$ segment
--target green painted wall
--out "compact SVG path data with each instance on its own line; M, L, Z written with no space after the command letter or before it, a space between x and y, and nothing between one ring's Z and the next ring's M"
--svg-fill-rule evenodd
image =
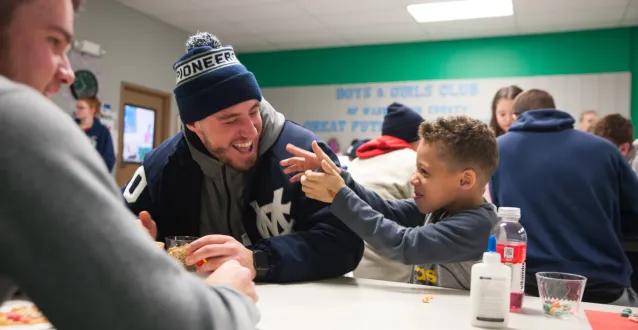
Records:
M261 87L273 87L417 80L498 77L594 73L631 71L633 77L638 77L638 27L537 35L429 42L291 51L239 54L240 60L258 77ZM638 135L638 83L632 85L631 115Z

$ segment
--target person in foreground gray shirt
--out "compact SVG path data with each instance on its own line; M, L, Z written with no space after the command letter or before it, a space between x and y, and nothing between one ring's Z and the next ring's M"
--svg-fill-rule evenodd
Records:
M7 297L11 285L15 284L25 291L57 329L99 330L128 329L212 329L216 330L253 329L260 317L256 307L247 296L227 286L209 286L201 279L185 271L180 264L155 245L124 204L118 189L104 164L83 133L66 113L36 91L0 76L0 140L4 148L0 158L0 261L0 302Z
M483 122L464 116L439 118L434 122L423 122L419 128L420 143L417 149L417 171L411 179L415 194L414 199L398 200L385 200L375 193L356 183L347 171L338 169L323 153L321 149L313 146L316 159L324 159L321 165L323 172L306 171L301 179L303 190L308 197L331 203L330 209L337 217L381 254L390 259L411 265L415 265L411 282L422 284L469 290L471 277L471 266L479 260L486 249L491 230L498 220L494 206L483 199L483 188L498 164L498 151L494 134ZM289 151L299 159L312 157L300 154L295 147L288 147Z

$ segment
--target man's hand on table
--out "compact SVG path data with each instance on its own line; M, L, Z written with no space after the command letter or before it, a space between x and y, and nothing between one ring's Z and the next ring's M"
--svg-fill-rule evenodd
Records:
M255 285L253 281L254 276L249 269L243 266L235 259L232 259L222 263L211 275L209 275L205 281L209 285L227 285L245 294L257 303L258 298L255 289Z
M253 256L252 251L247 249L232 237L221 235L210 235L201 238L189 244L187 262L189 265L198 264L198 272L210 274L205 281L208 285L226 285L235 289L245 294L255 302L259 299L256 294L255 287L253 280L256 274L253 263ZM149 212L143 210L139 215L138 221L142 227L146 230L153 239L156 239L157 233L157 227ZM201 262L204 259L208 259L206 263Z
M242 244L232 237L224 235L207 235L196 240L188 245L187 250L188 256L186 259L186 265L196 265L199 273L207 274L215 271L221 267L224 263L230 260L236 260L244 267L248 269L250 273L250 280L254 279L256 275L256 271L254 267L253 251L248 249Z

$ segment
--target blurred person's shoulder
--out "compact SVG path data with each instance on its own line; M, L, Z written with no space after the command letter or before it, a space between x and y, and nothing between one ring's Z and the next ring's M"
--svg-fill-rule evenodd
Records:
M10 96L11 94L23 92L31 90L27 86L13 82L4 76L0 75L0 97L4 98Z
M614 155L618 153L618 147L608 140L594 134L574 129L571 133L572 135L569 140L571 144L572 144L579 149L586 150L596 153L596 152L601 153Z
M3 120L3 124L7 124L12 121L21 120L12 124L21 125L24 120L31 121L48 119L42 109L56 109L61 112L63 112L49 99L29 86L14 82L1 75L0 78L0 115Z
M47 152L55 148L63 147L80 152L84 152L82 143L87 142L83 133L78 127L69 114L64 111L48 98L31 87L11 81L5 77L0 76L0 124L3 128L0 132L0 140L12 142L3 144L5 157L12 150Z

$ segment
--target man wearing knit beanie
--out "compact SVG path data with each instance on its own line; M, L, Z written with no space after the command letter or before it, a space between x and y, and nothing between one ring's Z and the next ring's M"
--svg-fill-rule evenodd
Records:
M173 66L177 77L175 95L184 129L146 155L142 165L122 191L128 207L143 220L152 236L160 241L169 236L195 236L201 238L189 245L187 264L195 265L200 273L211 273L225 260L236 259L250 269L258 281L279 282L310 281L342 275L353 270L361 258L363 247L362 240L331 214L326 205L306 197L297 183L292 183L279 162L290 157L285 145L291 143L310 151L312 140L320 140L312 132L287 120L263 98L255 76L239 62L231 46L224 47L216 37L208 33L198 33L188 39L186 53ZM320 147L335 161L339 160L324 142Z
M356 157L347 168L354 180L366 188L379 194L382 198L392 200L399 200L412 198L414 194L413 187L410 183L411 178L416 170L416 149L419 143L418 127L424 120L419 114L408 107L398 103L393 103L388 106L382 126L382 135L359 146L356 152ZM366 242L363 258L353 274L357 277L402 282L406 283L410 281L412 266L388 259L382 256Z

